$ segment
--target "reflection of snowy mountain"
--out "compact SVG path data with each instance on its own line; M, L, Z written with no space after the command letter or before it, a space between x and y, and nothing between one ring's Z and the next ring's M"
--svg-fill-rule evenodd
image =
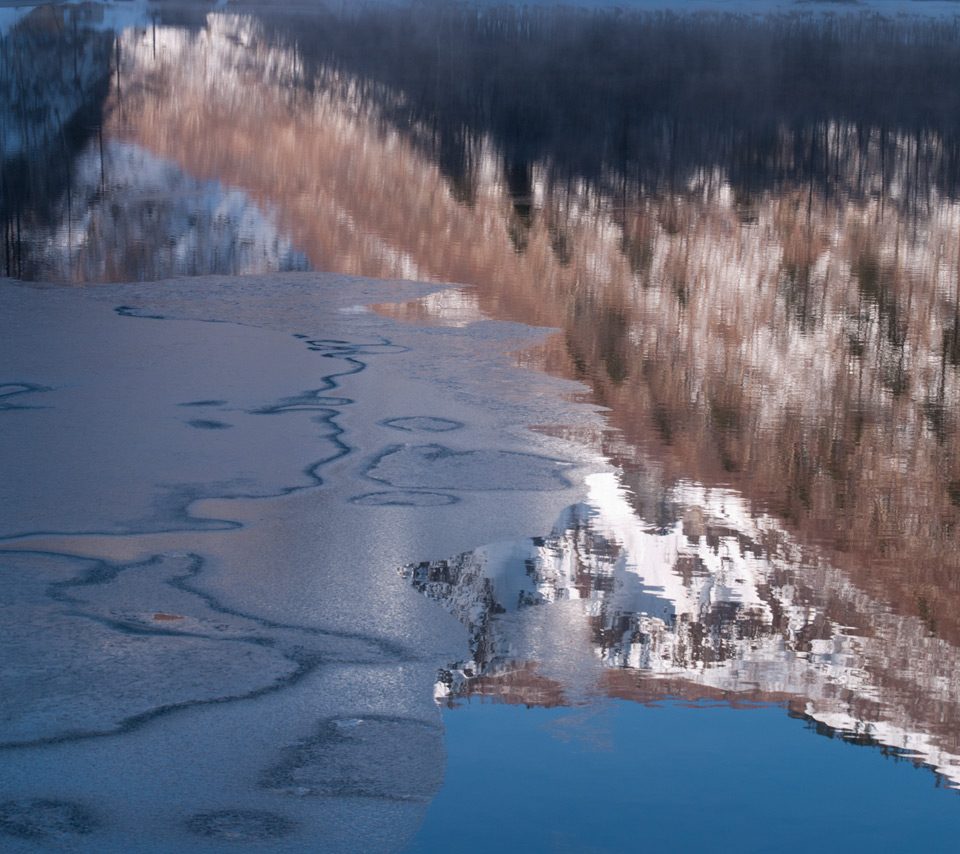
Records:
M483 693L521 702L570 702L585 691L642 699L664 694L787 702L793 711L861 741L886 745L934 768L954 785L960 785L960 754L955 721L960 693L956 649L931 636L930 627L920 619L899 617L855 588L839 572L808 559L771 518L751 516L742 500L732 493L681 485L670 498L680 506L679 520L669 526L651 526L638 517L613 474L593 476L589 500L566 510L548 537L494 544L447 560L407 567L404 571L416 588L442 604L470 627L473 657L441 675L438 692L448 700Z
M57 228L35 232L27 237L34 245L33 256L42 269L34 272L38 278L54 278L65 270L71 271L72 277L90 281L127 280L131 281L207 273L240 274L309 268L305 259L277 229L272 212L263 212L244 192L191 178L172 163L158 158L136 145L120 142L105 143L102 153L94 144L75 163L75 175L70 193L60 200L61 214Z
M310 265L278 231L275 215L244 192L226 188L219 182L192 179L173 163L149 154L145 148L109 139L102 131L105 115L123 110L123 67L127 46L113 32L144 33L135 27L146 22L144 2L55 7L46 6L0 17L0 25L8 30L0 57L0 160L4 174L0 210L7 232L7 274L29 279L127 281L206 273L240 274L305 269ZM114 101L103 104L112 84Z

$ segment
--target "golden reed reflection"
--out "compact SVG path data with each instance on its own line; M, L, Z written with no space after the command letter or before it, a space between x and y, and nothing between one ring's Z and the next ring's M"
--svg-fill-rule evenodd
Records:
M849 183L871 175L891 192L825 193L811 186L780 186L745 196L717 169L703 170L670 192L603 191L584 181L552 181L547 164L530 164L519 185L488 138L471 139L468 199L414 139L386 120L384 103L401 95L325 66L308 81L298 50L260 41L253 19L212 17L203 31L167 30L124 37L123 97L113 94L110 134L176 161L192 175L245 189L261 206L277 210L279 226L319 269L371 276L471 283L481 313L561 329L540 352L523 356L548 370L583 380L616 429L603 449L625 467L657 465L665 480L733 486L809 540L824 545L860 585L905 614L921 616L939 636L960 642L960 610L955 605L960 575L960 458L956 446L960 399L960 204L932 190L910 211L894 198L920 147L937 143L836 123L816 129ZM423 320L435 302L380 309L396 317Z

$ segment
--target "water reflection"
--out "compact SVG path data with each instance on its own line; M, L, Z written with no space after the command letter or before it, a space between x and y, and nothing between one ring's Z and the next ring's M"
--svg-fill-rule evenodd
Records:
M61 198L54 210L56 224L26 237L27 243L42 242L42 251L30 252L27 272L39 280L76 279L84 281L139 281L205 274L242 274L310 269L304 254L292 248L290 239L277 230L275 211L257 204L244 191L191 177L171 161L158 158L141 146L112 139L89 150L75 160L69 198Z
M820 732L877 747L933 769L946 785L960 787L958 654L956 648L933 636L926 619L898 616L816 555L811 555L772 517L754 514L735 493L685 484L660 493L674 520L652 522L637 516L626 491L613 474L593 476L588 502L568 508L547 536L493 544L452 558L405 567L402 572L416 589L438 602L470 628L472 658L441 672L436 692L447 704L478 696L509 703L544 706L576 704L595 694L645 703L665 698L784 703L793 715L809 719Z
M105 6L40 6L23 16L3 38L0 67L0 144L3 156L3 188L0 211L4 226L3 273L20 278L45 281L125 281L156 280L179 275L242 274L309 269L307 260L276 227L276 214L268 201L254 199L238 185L225 185L215 177L199 178L182 170L174 160L159 156L116 131L125 122L127 45L122 33L138 32L138 42L148 41L151 57L157 58L157 23L114 32L117 22L105 15ZM125 17L136 21L141 8L131 8Z
M559 333L522 361L585 382L591 400L607 408L610 431L586 438L622 469L619 486L599 483L590 504L571 510L550 536L416 568L412 580L462 615L474 631L475 661L450 672L450 694L493 693L549 705L593 689L640 700L660 693L774 699L843 732L864 724L884 744L907 748L957 782L955 655L960 636L960 450L960 137L954 76L960 54L959 19L895 23L873 16L784 16L767 20L424 7L267 18L225 15L124 30L116 39L60 10L24 19L2 49L5 273L80 281L305 267L363 275L469 283L473 290L380 309L396 318L459 324L490 316L556 327ZM18 86L28 62L44 69L31 90Z
M24 251L24 236L60 218L51 210L64 193L70 207L70 186L74 159L83 149L101 121L102 105L110 85L111 57L115 43L111 33L88 27L83 9L43 6L20 19L10 32L0 33L0 220L3 230L3 274L23 277L29 272L29 253Z

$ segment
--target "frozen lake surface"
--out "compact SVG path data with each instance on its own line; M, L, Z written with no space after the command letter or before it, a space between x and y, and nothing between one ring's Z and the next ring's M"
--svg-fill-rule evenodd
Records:
M764 851L946 849L954 839L960 786L960 115L954 76L960 57L960 22L953 4L474 4L257 7L230 2L0 8L0 388L0 565L4 589L0 653L0 850L18 853L619 851L648 846Z
M551 411L524 398L555 394L564 385L511 367L500 350L542 337L529 328L493 323L465 330L415 329L353 308L358 302L421 295L426 286L303 274L286 279L183 280L158 287L116 286L53 290L9 283L3 288L4 443L2 562L10 617L4 628L2 832L20 850L135 851L215 850L240 838L280 851L329 850L391 850L414 831L443 778L444 748L434 685L438 669L466 652L465 630L403 581L398 567L511 532L539 529L576 494L576 457L566 443L523 434L524 424ZM517 373L512 400L493 406L494 390L464 349L503 381ZM437 363L462 364L462 371L436 373Z

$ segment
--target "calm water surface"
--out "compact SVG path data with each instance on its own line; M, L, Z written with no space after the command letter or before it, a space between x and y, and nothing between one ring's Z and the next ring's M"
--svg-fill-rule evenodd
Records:
M808 852L813 840L836 851L912 851L919 839L947 849L956 821L950 792L930 793L928 781L907 768L877 763L877 757L835 740L815 739L801 721L784 721L782 711L774 707L739 708L710 704L668 704L642 707L618 701L584 709L469 705L445 716L449 760L446 779L419 834L406 850L482 852L493 849L568 852L610 852L672 849L765 852ZM465 830L464 812L497 817L477 830ZM490 744L502 747L492 754Z
M411 850L447 850L472 816L505 815L503 829L473 841L521 850L617 850L689 840L687 851L718 839L740 850L771 850L747 837L829 835L828 850L907 850L913 840L944 850L960 811L960 657L960 88L960 19L789 12L770 17L433 6L264 15L163 5L115 28L99 7L40 7L7 28L0 66L2 274L43 282L149 281L187 275L317 270L470 285L379 310L402 321L455 326L490 318L557 328L544 345L517 356L524 364L583 383L582 398L605 408L607 429L575 437L613 464L550 529L401 569L404 579L468 626L472 656L440 671L435 691L448 730L449 776Z

